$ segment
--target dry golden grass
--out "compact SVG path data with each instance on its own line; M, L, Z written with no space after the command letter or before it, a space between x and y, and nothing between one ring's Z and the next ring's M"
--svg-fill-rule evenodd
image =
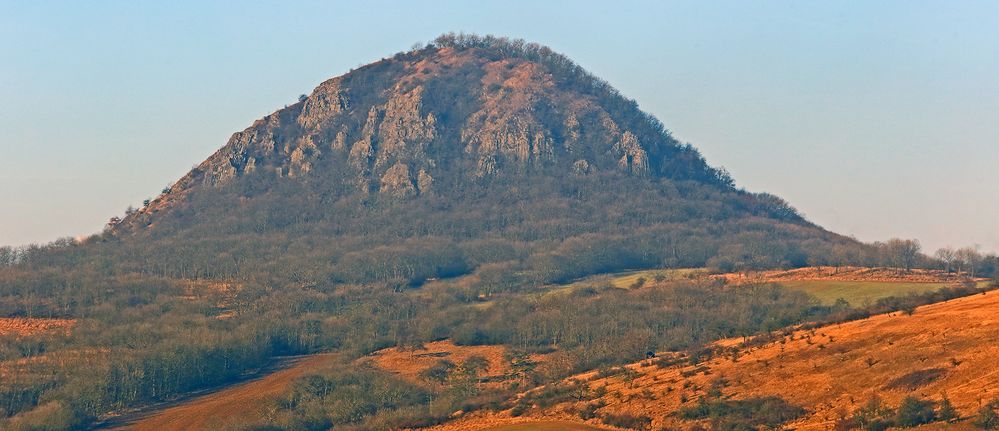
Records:
M249 423L265 417L273 399L286 391L293 380L307 373L328 370L338 365L337 356L330 354L318 354L294 360L291 366L269 374L261 378L243 383L215 392L193 398L136 419L126 424L109 428L117 430L154 431L215 430L239 424Z
M876 394L891 406L897 406L906 395L914 395L934 400L947 396L965 419L962 423L928 426L921 429L961 429L981 404L999 396L999 324L999 291L921 307L911 316L895 313L809 330L801 330L788 337L759 347L741 347L732 355L726 355L693 365L683 364L662 368L649 361L628 365L639 375L628 377L614 376L597 379L595 372L573 377L587 382L590 388L607 390L600 399L607 404L597 412L617 414L625 413L647 415L653 419L652 428L687 425L669 414L694 403L720 378L727 382L722 391L724 396L736 399L769 396L778 396L807 410L807 415L789 426L799 430L828 430L839 416L851 413ZM510 419L508 412L467 417L438 428L442 430L481 430ZM532 411L517 421L573 419L573 409L583 406L586 402L560 404L543 411Z
M505 358L506 350L503 346L458 346L446 340L424 344L420 349L408 349L395 347L381 350L374 353L369 357L364 358L360 361L371 361L376 367L393 373L410 382L420 384L426 383L418 375L441 360L446 360L458 364L474 356L484 357L490 364L481 377L487 378L501 378L510 372L510 362Z
M30 336L61 331L68 334L72 327L76 324L76 320L66 319L23 318L0 318L0 336L8 335L21 336Z
M821 280L828 281L885 282L934 283L957 283L967 279L966 274L959 275L940 270L914 269L907 271L900 271L892 268L842 267L820 266L816 267L807 267L788 270L753 271L715 275L711 277L726 279L729 283L738 284L768 282Z
M598 431L604 429L580 423L561 421L535 421L528 422L500 425L483 429L483 431Z

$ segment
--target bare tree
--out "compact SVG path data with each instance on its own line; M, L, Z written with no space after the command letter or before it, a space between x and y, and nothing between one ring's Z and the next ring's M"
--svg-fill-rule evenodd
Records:
M944 265L944 270L947 272L951 272L956 259L956 253L954 249L950 247L945 247L937 250L934 254L935 258L941 261Z
M965 247L956 251L956 257L962 266L970 276L972 278L976 278L976 271L979 265L981 264L983 257L979 250L980 246L977 245L973 246Z
M890 266L900 270L910 271L920 257L921 246L918 240L912 239L905 240L897 238L892 238L885 243L883 248Z
M5 246L0 248L0 267L7 266L13 266L16 262L16 250L9 246Z

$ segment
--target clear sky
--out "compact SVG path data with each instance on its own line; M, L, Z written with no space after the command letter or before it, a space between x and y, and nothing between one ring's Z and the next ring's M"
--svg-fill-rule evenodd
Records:
M453 30L518 37L548 45L603 78L662 120L679 139L695 144L713 165L726 166L741 187L780 194L820 226L870 242L895 236L920 239L926 248L979 243L986 250L999 250L999 1L747 1L633 2L481 1L315 3L172 1L61 2L0 0L0 235L0 244L15 245L98 232L107 219L155 194L225 143L230 134L305 94L323 80Z

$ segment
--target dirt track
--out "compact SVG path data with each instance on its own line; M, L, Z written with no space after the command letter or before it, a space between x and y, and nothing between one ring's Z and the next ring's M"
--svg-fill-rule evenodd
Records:
M267 374L260 378L240 383L214 392L185 399L163 406L154 407L150 411L137 413L113 420L97 428L103 430L165 431L206 430L222 429L229 425L246 422L264 416L271 399L283 393L294 379L308 372L326 369L337 366L336 356L332 354L318 354L310 356L289 359L276 371Z

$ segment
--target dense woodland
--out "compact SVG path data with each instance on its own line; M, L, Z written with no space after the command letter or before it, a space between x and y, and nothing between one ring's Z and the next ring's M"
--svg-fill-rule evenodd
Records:
M620 172L614 159L593 158L594 171L581 175L570 157L556 160L549 166L529 164L484 176L465 175L474 162L463 159L458 120L470 117L475 108L447 96L464 91L479 98L483 90L461 87L485 74L475 68L459 71L466 80L430 82L419 114L436 113L435 166L433 186L413 196L386 195L357 171L346 152L315 150L305 172L295 176L266 164L305 158L269 152L254 172L238 165L239 174L222 184L206 180L218 165L202 164L180 182L84 241L60 240L47 245L0 249L0 317L59 317L79 320L71 334L0 338L0 429L83 429L106 415L232 381L269 364L278 356L337 351L346 365L338 372L306 377L280 401L272 423L245 425L289 429L389 429L438 422L457 409L500 408L504 393L478 393L474 386L452 384L415 387L378 371L346 363L379 349L449 339L459 344L501 344L516 356L546 351L556 359L524 369L519 389L554 381L574 373L640 359L649 351L696 349L719 338L759 334L800 323L836 320L971 293L967 290L880 302L868 310L822 305L806 295L767 285L733 289L705 280L663 280L648 288L629 290L601 287L555 292L555 285L589 275L630 269L706 267L718 271L849 265L940 268L980 276L995 276L999 260L970 249L942 250L930 258L911 240L866 245L813 226L778 197L739 190L723 170L710 168L694 148L676 142L658 121L565 58L535 45L492 38L445 36L434 43L354 71L342 78L357 111L346 111L332 123L351 134L362 133L370 105L381 103L406 66L446 48L472 52L491 61L507 58L538 63L553 76L556 90L572 89L645 144L650 171ZM315 94L269 117L279 126L268 132L280 145L304 135L302 123L283 123L317 99ZM555 141L570 139L556 108L529 110ZM315 139L332 139L329 130L320 129Z

